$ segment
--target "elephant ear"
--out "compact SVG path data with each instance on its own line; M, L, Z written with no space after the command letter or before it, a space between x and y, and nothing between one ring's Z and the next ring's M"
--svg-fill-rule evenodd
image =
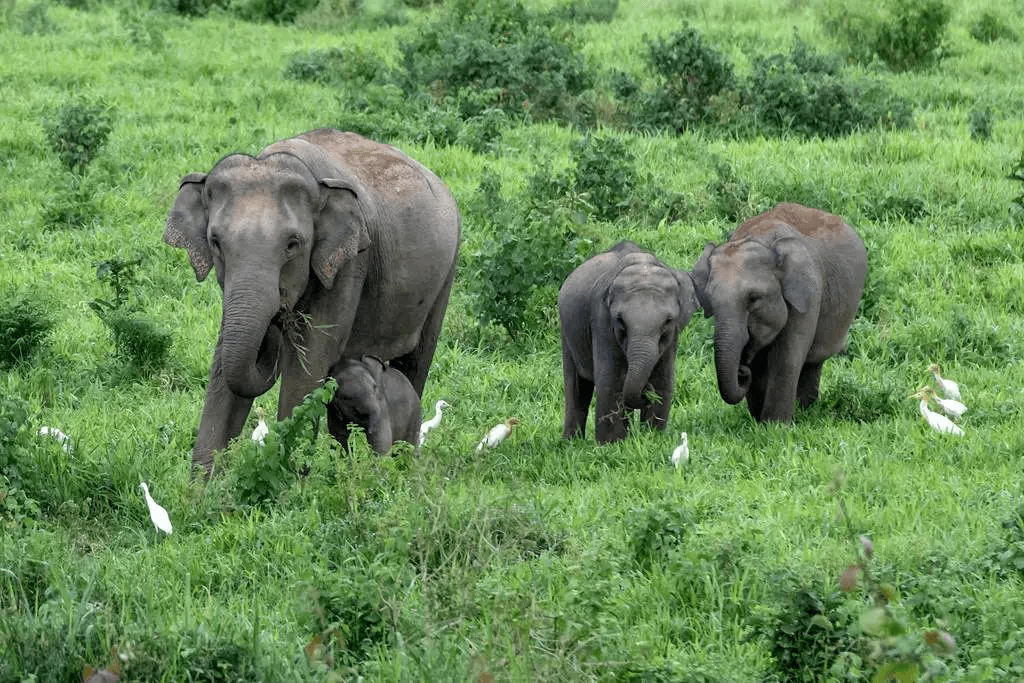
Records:
M807 312L820 292L820 284L816 275L814 264L809 250L801 237L783 237L774 243L773 249L775 254L777 271L781 284L783 297L796 311L802 314Z
M708 242L690 274L692 281L695 296L698 302L698 307L704 311L705 318L711 317L713 313L710 300L707 296L706 292L710 271L710 256L716 246L714 243Z
M183 178L179 187L179 192L165 226L164 241L169 245L186 250L198 281L204 281L212 267L212 252L209 245L207 235L208 214L202 196L207 175L200 173L192 173Z
M677 324L677 332L687 325L693 314L699 308L701 308L701 304L696 294L696 289L694 281L690 273L684 271L672 270L679 285L678 299L680 314Z
M323 189L322 205L314 222L314 243L311 255L311 266L324 287L330 289L339 270L343 264L370 246L366 217L360 203L359 190L347 181L334 178L326 178L319 181Z

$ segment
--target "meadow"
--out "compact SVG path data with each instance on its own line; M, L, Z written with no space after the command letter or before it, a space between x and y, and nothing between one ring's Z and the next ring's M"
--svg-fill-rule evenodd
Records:
M124 681L709 681L1024 680L1024 182L1024 5L1021 0L899 3L888 18L871 3L665 0L401 3L387 0L323 0L317 3L47 0L4 5L0 19L0 305L0 438L0 681L78 681L85 666L118 666ZM276 140L323 126L352 130L401 148L447 182L463 211L460 268L422 402L426 417L441 397L453 405L418 456L404 446L381 458L357 438L346 453L308 419L281 476L261 478L259 452L248 438L256 412L210 482L191 476L191 452L220 319L220 293L213 279L197 284L185 254L160 239L181 178L235 151L254 153ZM707 241L721 242L739 222L783 201L812 205L845 217L868 245L869 277L845 354L825 362L820 400L786 425L755 423L743 405L725 405L714 381L713 321L697 313L680 336L671 420L665 432L635 429L622 442L598 447L592 438L563 441L561 360L555 303L558 285L578 262L631 238L676 268L690 269ZM962 439L931 431L909 395L928 382L931 362L961 385L966 405ZM523 34L533 42L498 70L522 82L455 81L497 38L469 47L480 17L493 17L498 36ZM918 5L940 13L934 44L897 15ZM499 449L474 451L485 430L513 415L521 422ZM171 516L173 534L155 532L139 485L143 480ZM690 461L677 469L668 460L682 430L689 434ZM69 448L37 434L44 424L69 434ZM671 75L696 64L721 82ZM255 402L275 416L276 388ZM453 15L464 21L462 34L445 33ZM551 53L536 77L524 70Z

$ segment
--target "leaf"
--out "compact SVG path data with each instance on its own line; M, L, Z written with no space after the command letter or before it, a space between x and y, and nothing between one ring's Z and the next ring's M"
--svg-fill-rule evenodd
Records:
M878 669L872 678L872 683L889 683L893 682L904 683L912 683L918 680L920 671L917 663L891 662L884 665Z
M879 583L878 590L888 603L892 603L899 602L900 596L898 591L895 586L889 583Z
M863 632L869 635L876 636L880 636L884 634L887 627L892 621L888 611L883 607L872 607L861 614L859 618L859 624Z
M810 619L810 625L819 627L827 631L832 631L834 628L831 622L823 615L817 614Z

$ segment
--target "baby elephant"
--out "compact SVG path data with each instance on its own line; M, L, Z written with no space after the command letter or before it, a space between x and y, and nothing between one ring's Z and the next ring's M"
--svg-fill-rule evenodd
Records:
M338 388L327 410L329 432L343 445L347 447L348 425L354 423L363 428L368 443L377 453L386 454L396 440L416 445L421 422L420 400L410 381L398 370L384 365L379 358L364 355L360 360L344 358L332 369L331 374L337 381Z
M857 310L866 277L867 253L860 236L839 217L814 208L784 203L743 223L723 245L708 244L691 272L705 315L715 317L715 363L720 394L727 403L736 404L745 397L750 414L759 421L792 421L795 401L805 408L817 398L823 360L844 350L844 340Z
M642 419L651 426L662 429L667 425L673 390L677 336L699 305L689 273L674 270L631 242L622 242L606 252L593 257L578 267L563 283L558 300L563 358L565 408L564 435L566 439L584 435L591 400L596 388L595 434L599 444L623 439L627 432L627 410L640 409Z

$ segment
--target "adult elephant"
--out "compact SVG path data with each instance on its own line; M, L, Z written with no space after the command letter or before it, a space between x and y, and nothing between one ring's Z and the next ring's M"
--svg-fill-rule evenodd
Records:
M743 223L723 245L708 244L691 272L705 316L715 317L715 358L718 386L723 400L732 405L746 398L749 412L757 421L792 421L795 401L805 408L817 398L823 360L844 350L844 341L859 304L867 269L867 252L859 235L839 217L814 208L784 203Z
M689 274L671 268L632 242L622 242L611 249L588 260L571 273L561 287L558 300L563 360L565 406L564 437L568 439L584 434L591 401L596 390L595 436L599 444L623 439L627 433L627 410L640 409L642 421L662 430L667 424L673 392L677 336L699 306ZM649 389L657 396L646 395Z
M451 193L433 173L395 148L349 133L320 128L270 145L255 157L235 153L220 160L208 174L189 174L183 179L163 236L169 245L186 249L199 282L214 268L223 293L222 319L192 462L212 472L212 452L222 448L242 429L255 396L266 393L281 376L278 418L282 419L329 375L330 368L343 357L377 356L402 371L421 396L437 342L454 275L460 236L460 216Z

